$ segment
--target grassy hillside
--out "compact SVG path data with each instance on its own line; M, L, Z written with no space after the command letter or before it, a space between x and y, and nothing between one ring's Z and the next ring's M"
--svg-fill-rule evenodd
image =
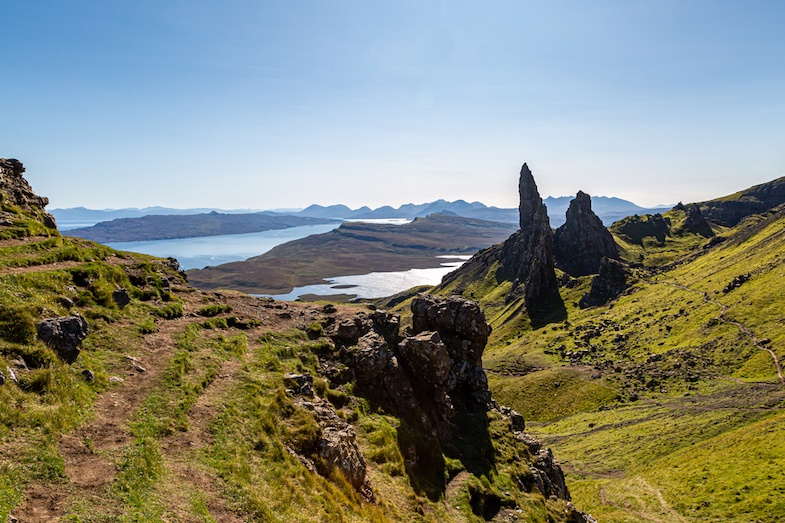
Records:
M615 301L603 307L580 309L576 304L589 287L591 277L579 278L560 288L567 319L555 316L544 326L532 328L520 300L506 302L510 282L497 283L492 267L484 279L461 283L464 295L480 299L495 330L484 359L494 397L524 414L529 429L555 447L564 461L575 502L604 522L716 522L781 521L785 511L782 492L785 487L785 420L781 411L785 401L781 362L785 357L784 308L785 211L781 208L747 218L734 228L714 226L718 238L712 240L681 229L684 211L664 213L668 227L661 233L649 223L650 217L630 217L611 228L628 262L633 262L629 289ZM455 282L440 291L449 294L459 283Z
M0 520L94 522L232 522L249 521L272 522L453 522L504 521L566 522L571 515L565 500L545 499L532 482L532 452L510 431L510 421L494 410L464 426L466 435L482 434L482 441L460 436L449 446L434 449L442 466L434 484L425 484L405 458L418 437L402 429L401 420L355 393L352 381L337 386L327 379L320 355L335 348L323 334L328 325L353 318L365 307L287 304L236 294L205 293L190 287L171 261L117 251L85 240L61 237L33 211L0 226L11 238L0 240L0 505ZM285 374L310 372L316 400L334 409L336 417L350 424L366 464L372 492L360 494L339 470L327 468L313 456L313 445L323 431L314 414L295 400ZM37 337L36 324L43 319L77 314L86 318L90 328L75 363L66 364ZM121 307L114 296L119 289L127 290L131 302Z

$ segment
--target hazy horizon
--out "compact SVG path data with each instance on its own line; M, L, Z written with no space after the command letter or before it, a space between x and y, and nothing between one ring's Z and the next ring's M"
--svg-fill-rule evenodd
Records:
M4 124L0 137L0 157L14 157L24 162L32 188L50 198L51 208L87 207L92 200L110 208L142 207L295 208L313 204L375 207L438 199L476 201L498 207L517 207L517 176L524 161L530 166L541 194L610 194L648 208L667 202L708 200L785 175L785 30L785 3L773 0L748 3L726 1L556 2L491 2L404 0L388 4L350 1L280 3L237 0L230 2L30 2L11 0L3 4L6 24L0 58L13 75L0 85Z

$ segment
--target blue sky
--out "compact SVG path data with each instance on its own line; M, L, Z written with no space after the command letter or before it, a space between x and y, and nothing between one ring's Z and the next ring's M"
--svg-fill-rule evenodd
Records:
M643 205L707 199L785 175L785 1L591 1L560 2L488 1L159 1L109 2L4 0L3 6L0 156L22 159L34 190L50 198L50 208L82 205L93 208L162 205L176 207L269 208L341 203L356 207L458 198L511 208L517 205L517 172L528 161L543 196L585 193L622 197Z

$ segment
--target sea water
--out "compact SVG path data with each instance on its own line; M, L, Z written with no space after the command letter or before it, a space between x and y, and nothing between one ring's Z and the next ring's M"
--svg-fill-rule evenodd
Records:
M416 286L426 285L433 286L439 284L444 276L463 264L471 256L439 256L451 260L442 262L440 267L423 269L410 269L405 271L385 272L372 272L367 274L324 278L329 283L297 287L291 293L275 295L262 295L281 300L295 300L302 295L311 294L322 296L341 294L353 295L357 298L377 298L389 296Z
M262 254L281 244L311 235L325 233L336 228L340 223L323 224L294 227L253 233L160 240L106 243L111 247L119 250L135 252L161 257L175 257L183 270L212 266L242 260Z
M161 240L106 243L111 247L119 250L143 253L155 256L176 258L183 270L196 269L242 260L261 255L278 245L311 235L325 233L338 227L341 223L330 223L251 233ZM305 294L325 295L346 294L362 298L375 298L389 296L413 287L423 285L436 285L441 282L442 277L462 264L470 256L441 256L444 260L439 267L389 272L372 272L367 274L324 278L329 283L299 287L289 293L271 296L283 300L294 300ZM360 220L374 223L403 224L412 220L403 219L377 219L371 220ZM69 223L62 230L67 236L67 229L76 225Z

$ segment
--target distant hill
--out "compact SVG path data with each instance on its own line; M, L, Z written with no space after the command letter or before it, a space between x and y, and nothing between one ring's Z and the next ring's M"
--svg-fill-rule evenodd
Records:
M211 236L260 232L268 230L281 229L299 226L329 223L331 219L284 215L277 215L269 213L237 214L224 214L213 211L209 213L190 215L152 215L135 218L121 218L99 223L91 227L78 228L67 231L68 235L75 236L99 242L123 242Z
M256 213L271 214L277 212L271 211L261 211L246 209L226 210L215 208L189 208L183 209L155 206L156 207L111 209L90 209L83 207L56 209L50 211L58 222L97 222L107 221L119 218L136 218L151 215L190 215L214 212L229 214L241 214ZM285 214L289 211L277 213Z
M350 220L402 218L412 219L442 212L451 212L463 217L518 224L518 208L489 207L480 202L467 202L461 199L453 202L438 200L434 202L419 204L406 204L396 208L385 206L372 210L367 207L353 210L344 205L321 206L313 205L295 214L305 216L345 219ZM662 212L668 210L670 206L651 208L645 208L623 199L612 197L599 196L592 198L593 209L606 226L618 220L630 215ZM573 196L562 196L560 197L549 197L544 200L552 226L557 227L564 223L566 210Z
M324 278L381 271L395 271L416 268L438 267L440 263L436 256L454 254L470 254L507 238L517 227L511 224L472 219L445 213L431 215L403 225L394 225L354 222L346 222L335 230L282 244L262 255L242 262L235 262L188 272L190 281L198 287L209 289L225 288L260 294L276 294L290 292L294 287L322 283Z
M706 218L727 226L735 226L745 217L750 215L764 212L780 204L785 201L785 176L766 183L760 184L727 196L704 202L698 203L702 213Z
M366 205L355 210L341 204L326 206L313 204L301 210L291 209L281 209L262 211L236 210L227 210L208 208L179 209L163 207L134 208L97 210L81 207L51 210L59 223L76 222L86 222L97 223L122 218L138 218L150 215L192 215L216 212L223 214L254 214L274 216L285 215L324 219L350 220L393 219L412 219L442 212L451 212L463 217L516 224L518 223L518 209L488 206L480 202L469 202L458 200L452 202L441 199L433 202L418 204L405 204L395 208L389 205L372 209ZM592 198L593 209L606 226L625 217L637 214L664 212L671 207L644 208L621 198L599 196ZM547 197L544 202L547 206L551 224L554 228L563 224L565 220L565 212L573 196Z

